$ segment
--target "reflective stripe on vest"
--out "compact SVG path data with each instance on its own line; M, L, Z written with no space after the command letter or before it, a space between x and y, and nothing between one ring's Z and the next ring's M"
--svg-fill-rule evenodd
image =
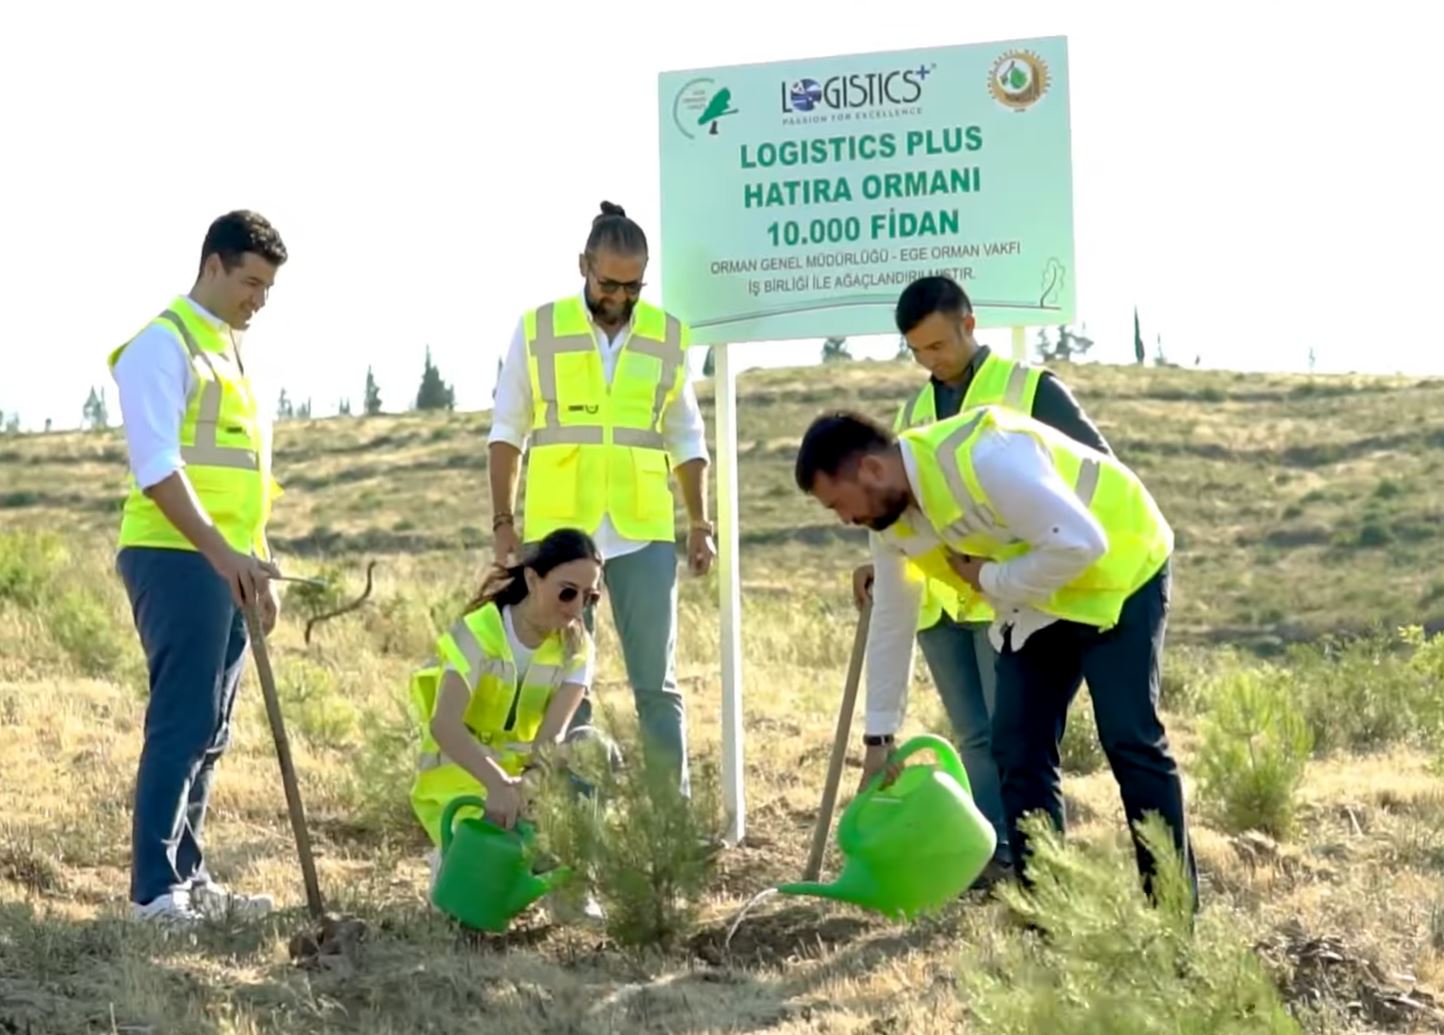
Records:
M450 764L431 735L429 728L444 671L453 670L460 675L471 697L463 716L468 729L481 743L505 755L528 755L532 744L513 739L517 731L534 729L543 719L546 708L569 669L560 636L552 634L537 649L523 679L519 681L499 608L489 603L456 621L437 643L437 656L441 663L434 688L418 697L413 676L413 699L422 728L422 744L418 762L420 772ZM503 717L500 724L491 727L479 721L486 714Z
M211 371L213 379L204 381L197 414L195 439L192 445L181 444L181 456L186 463L217 467L225 467L259 471L260 463L258 454L253 450L218 445L217 436L222 398L222 389L214 365L206 352L202 350L180 316L173 309L168 309L159 316L176 330L190 356L203 362Z
M1043 371L1039 368L1006 359L988 350L971 376L960 410L991 404L999 404L1030 414ZM913 560L910 566L923 580L917 627L921 631L935 625L945 612L957 622L988 622L995 617L993 610L984 598L969 587L963 587L928 576L924 568L938 568L936 563ZM900 410L894 425L895 431L932 423L937 419L936 391L931 378Z
M1049 426L1004 407L985 407L907 434L919 476L923 513L952 549L1005 563L1028 552L1032 547L1001 525L971 465L971 448L987 428L1030 434L1049 452L1056 470L1102 527L1108 541L1106 552L1047 600L1032 604L1036 609L1058 617L1106 629L1115 625L1125 600L1157 572L1173 550L1173 531L1138 476L1118 460L1089 449Z
M536 312L536 338L528 345L536 362L542 412L541 422L532 432L535 445L571 444L598 445L605 443L605 428L601 425L562 425L558 413L557 356L571 352L589 352L597 347L592 333L559 335L555 331L555 302L542 305ZM651 428L612 428L612 440L615 444L641 448L662 449L665 441L659 429L662 410L683 359L681 325L675 317L665 314L665 336L662 341L634 335L623 346L636 353L657 358L661 366L651 411Z
M963 510L963 516L950 524L949 530L956 534L977 533L1009 537L1016 541L1000 524L989 510L976 502L975 493L965 477L958 456L961 446L971 437L981 421L988 416L988 410L979 410L939 443L940 466L950 492ZM1078 478L1073 488L1083 506L1090 507L1096 493L1100 470L1100 461L1092 458L1082 458Z

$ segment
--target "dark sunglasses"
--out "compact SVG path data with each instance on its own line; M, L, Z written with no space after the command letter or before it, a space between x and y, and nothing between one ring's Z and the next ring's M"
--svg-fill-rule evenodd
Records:
M630 296L639 296L645 285L645 281L639 280L625 282L602 278L589 268L591 274L595 280L599 291L604 294L613 294L619 291L623 291Z
M580 591L577 586L566 585L559 590L558 599L564 603L569 603L576 599ZM593 589L585 591L584 602L586 607L595 607L601 599L601 592Z

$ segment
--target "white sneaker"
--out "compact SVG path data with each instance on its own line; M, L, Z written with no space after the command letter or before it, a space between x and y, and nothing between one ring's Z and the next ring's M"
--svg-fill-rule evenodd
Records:
M171 893L162 895L143 905L132 903L132 918L167 926L190 926L202 923L203 917L193 907L188 891L184 889L177 889Z
M257 919L270 913L274 907L274 899L268 895L246 895L232 891L213 881L191 883L189 891L192 910L212 918L222 918L228 915L243 919Z

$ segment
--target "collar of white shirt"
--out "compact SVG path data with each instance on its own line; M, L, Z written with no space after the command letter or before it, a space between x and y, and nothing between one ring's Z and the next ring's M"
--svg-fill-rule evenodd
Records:
M192 307L199 316L219 330L225 330L230 326L224 321L211 312L197 301L189 293L185 297L187 303Z

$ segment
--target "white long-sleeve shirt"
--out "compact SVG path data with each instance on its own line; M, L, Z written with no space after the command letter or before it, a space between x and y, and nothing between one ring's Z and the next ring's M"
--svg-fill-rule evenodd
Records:
M153 323L140 332L121 354L111 373L117 384L123 426L132 473L141 489L149 488L185 466L181 456L180 429L196 379L187 351L171 329ZM238 345L243 335L190 299L195 312Z
M519 320L499 376L494 403L493 425L487 443L505 442L524 452L534 420L534 401L528 369L524 319ZM709 458L705 440L705 425L691 380L685 374L682 390L677 398L662 414L662 432L665 445L674 467L692 460ZM587 313L601 357L605 382L611 384L620 352L632 329L630 323L613 336L598 326L587 308ZM648 542L628 539L618 532L609 515L604 514L600 527L593 537L604 559L612 559L640 550Z
M981 434L971 453L974 470L1002 525L992 533L1004 541L1026 541L1032 549L1006 562L985 562L978 577L983 595L998 615L992 628L992 642L1001 650L1003 629L1011 629L1012 649L1019 649L1030 635L1056 619L1033 608L1076 577L1106 551L1108 543L1103 528L1056 471L1051 456L1036 439L1025 433L992 429ZM913 668L913 647L923 583L909 574L906 557L922 555L938 545L942 537L915 507L904 517L916 534L903 539L890 531L869 535L874 566L873 613L867 644L866 733L893 734L902 726ZM910 444L900 443L905 467L914 498L922 497Z

